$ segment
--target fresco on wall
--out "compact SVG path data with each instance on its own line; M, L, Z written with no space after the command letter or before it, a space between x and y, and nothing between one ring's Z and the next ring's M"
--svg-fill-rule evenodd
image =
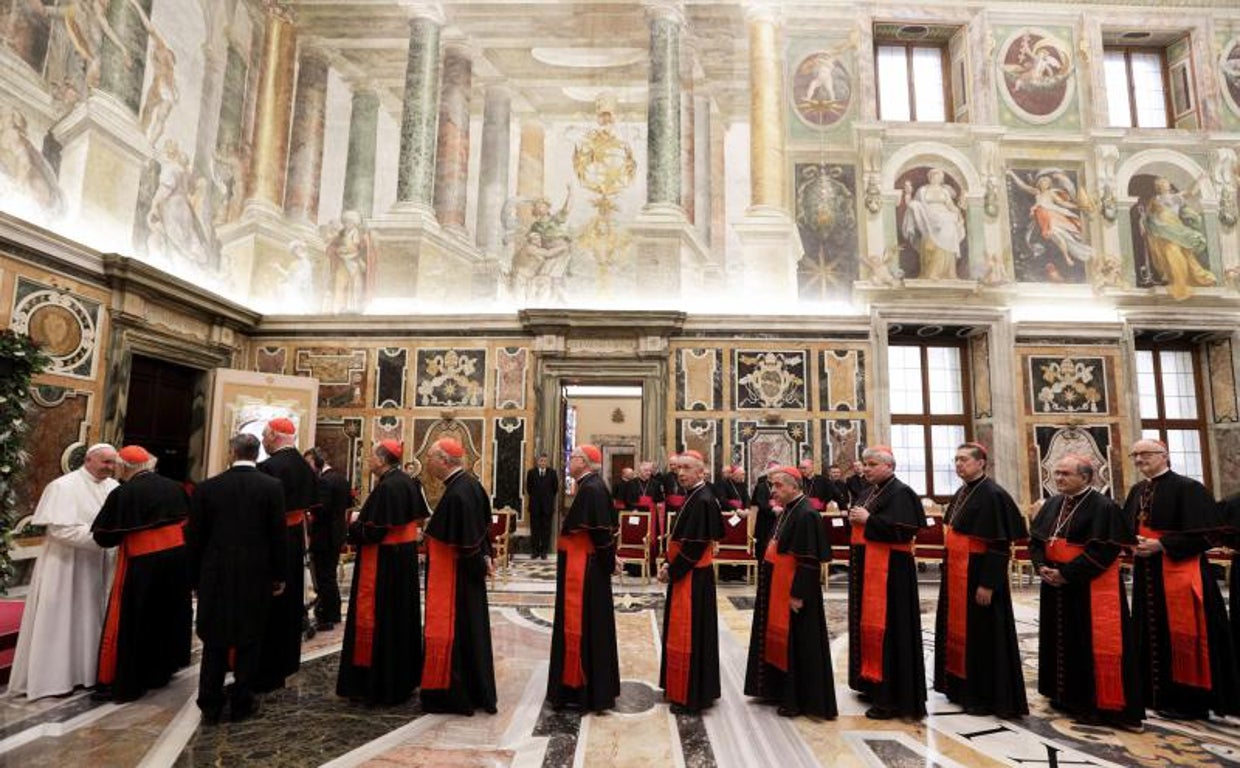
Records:
M38 149L28 131L28 119L20 108L13 106L8 108L0 108L0 207L39 222L47 223L60 217L64 212L64 200L55 169Z
M1164 175L1136 174L1130 181L1128 193L1139 201L1131 211L1131 227L1137 287L1165 286L1170 297L1179 300L1192 296L1195 288L1217 285L1217 278L1209 268L1208 244L1199 193L1195 185L1183 191Z
M949 280L967 277L968 251L963 185L941 167L919 166L906 171L896 179L900 197L897 207L897 221L900 250L900 266L906 277L928 280Z
M1232 38L1223 48L1219 61L1219 69L1224 99L1236 114L1240 116L1240 36Z
M1060 115L1069 104L1074 91L1073 85L1074 64L1070 44L1060 40L1044 30L1024 29L1010 36L1000 48L997 59L1001 76L1000 93L1005 103L1019 116L1029 122L1042 123L1050 122Z
M798 265L798 285L801 299L810 301L847 300L851 293L852 284L858 277L858 237L856 216L855 168L850 166L809 163L795 165L796 217L803 253Z
M798 62L792 72L790 94L794 111L798 118L808 126L821 129L834 125L847 113L852 97L852 88L850 75L840 58L843 51L853 47L850 41L830 49L812 52Z
M1029 399L1035 413L1073 413L1104 414L1108 412L1107 361L1102 357L1042 357L1030 356L1028 360Z
M1006 173L1008 200L1009 231L1015 279L1020 282L1085 283L1087 276L1087 264L1094 254L1083 213L1092 209L1092 204L1080 186L1080 175L1076 170L1053 167L1009 168Z

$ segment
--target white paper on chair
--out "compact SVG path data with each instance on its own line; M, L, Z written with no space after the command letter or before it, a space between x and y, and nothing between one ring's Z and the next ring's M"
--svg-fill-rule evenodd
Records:
M634 515L629 517L627 522L631 525L636 525L640 524L640 516Z
M498 515L492 515L491 519L492 523L498 523Z
M733 526L739 525L742 519L739 515L734 513L730 518L729 523Z
M927 527L933 527L936 523L935 519L931 517L932 518L927 518Z
M843 519L833 519L831 522L833 527L843 527L844 523Z

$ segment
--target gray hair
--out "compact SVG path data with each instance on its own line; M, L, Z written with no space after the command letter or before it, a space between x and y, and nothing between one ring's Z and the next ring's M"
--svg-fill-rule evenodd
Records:
M862 454L862 459L875 459L893 467L897 466L894 455L887 448L872 447L864 450Z

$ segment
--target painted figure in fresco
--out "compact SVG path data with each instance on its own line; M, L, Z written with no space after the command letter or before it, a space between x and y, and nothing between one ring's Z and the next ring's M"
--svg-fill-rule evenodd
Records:
M1140 203L1138 214L1138 226L1145 243L1151 265L1167 287L1169 295L1178 300L1192 296L1194 286L1215 286L1218 278L1201 263L1207 256L1207 244L1202 216L1193 204L1197 195L1195 189L1185 193L1177 192L1166 177L1159 176L1154 179L1154 194Z
M1009 169L1006 174L1015 187L1033 198L1029 211L1029 222L1022 239L1034 258L1044 256L1048 244L1057 251L1062 261L1057 265L1053 259L1045 260L1044 275L1021 275L1026 279L1045 279L1052 282L1064 281L1064 272L1090 260L1093 255L1093 248L1085 239L1085 229L1081 214L1081 205L1077 203L1075 185L1066 173L1057 169L1047 169L1036 172L1031 185L1015 171Z
M1035 41L1031 35L1027 33L1022 38L1018 55L1018 64L1006 65L1005 69L1012 83L1013 92L1024 90L1055 88L1070 74L1070 62L1067 52L1062 50L1051 40L1042 37Z
M108 0L75 0L47 5L41 0L26 0L29 6L36 14L57 19L63 22L66 35L73 49L84 62L87 88L94 88L98 86L101 74L102 51L105 39L117 47L120 51L124 65L128 70L133 64L133 57L109 22L107 16Z
M336 232L327 245L327 254L330 267L331 312L361 312L373 291L377 257L377 252L369 232L364 228L361 215L358 211L345 211L341 219L341 228Z
M283 307L290 311L314 311L312 299L316 294L314 282L314 270L309 249L304 241L296 240L289 244L289 250L292 258L287 267L277 263L270 265L280 276L281 289L278 293Z
M175 82L176 55L144 16L152 47L149 63L152 75L141 111L140 121L148 140L154 144L163 133L166 122L172 109L179 100L180 95Z
M200 216L202 186L196 184L191 171L189 159L173 139L164 142L158 180L158 187L151 201L146 220L149 233L147 241L148 252L170 259L180 257L200 268L209 265L212 239Z
M905 209L901 225L901 234L917 251L920 262L919 279L957 279L956 263L962 256L961 246L967 235L963 211L957 202L955 190L944 183L945 173L941 168L931 168L927 175L927 182L915 190L911 179L904 182L900 205Z
M556 213L552 214L550 201L542 197L532 203L532 220L514 255L509 277L509 290L513 296L526 301L565 301L565 280L572 253L572 242L566 226L571 196L570 186L563 204Z
M15 108L0 114L0 197L6 197L10 194L27 198L50 215L57 215L63 210L63 197L57 181L57 174L27 136L27 124L25 116Z

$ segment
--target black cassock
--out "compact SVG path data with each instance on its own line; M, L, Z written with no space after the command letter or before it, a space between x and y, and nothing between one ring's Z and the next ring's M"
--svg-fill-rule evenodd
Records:
M1030 556L1036 570L1048 565L1059 570L1068 583L1062 587L1042 583L1040 596L1038 692L1050 699L1053 706L1087 719L1101 714L1135 724L1144 717L1138 674L1135 634L1117 561L1123 547L1135 545L1135 539L1117 503L1092 488L1075 497L1054 496L1044 504L1031 524Z
M476 708L494 713L497 701L486 586L486 559L491 553L489 534L491 503L485 490L473 476L464 471L459 471L445 480L445 490L426 528L426 541L428 552L426 611L421 699L423 709L428 712L471 714Z
M943 517L953 539L943 563L936 621L934 688L968 710L980 710L1001 717L1020 716L1029 713L1008 577L1008 567L1012 543L1029 538L1026 522L1010 495L990 478L984 476L957 489ZM993 591L990 606L981 606L974 599L979 586ZM964 576L953 571L959 563L964 563Z
M1142 480L1130 490L1123 510L1138 534L1159 538L1164 551L1150 557L1134 557L1133 588L1133 615L1137 630L1139 668L1144 671L1142 678L1144 704L1153 709L1205 718L1211 709L1219 715L1240 714L1240 689L1225 605L1204 553L1223 527L1217 504L1203 484L1169 470L1153 479ZM1169 619L1176 619L1174 634Z
M283 687L285 678L299 669L305 607L304 602L306 535L305 515L319 504L318 478L296 448L290 446L279 450L257 466L260 471L279 480L283 488L286 518L286 567L284 592L271 600L269 617L264 633L256 689L262 691Z
M319 507L314 513L310 531L310 553L314 575L314 585L317 598L315 605L315 617L318 622L337 623L341 621L341 597L337 580L341 550L346 540L348 510L353 506L352 491L348 479L343 472L329 466L318 477Z
M1234 658L1240 659L1240 494L1236 494L1219 504L1219 513L1224 529L1215 537L1217 544L1228 547L1233 550L1229 579L1229 616Z
M615 514L604 483L597 473L591 472L578 479L576 495L562 525L558 546L556 599L546 700L556 707L571 704L591 711L601 711L613 707L621 689L611 579L615 564Z
M745 694L775 702L787 710L821 718L834 719L837 713L833 674L825 616L821 579L821 564L830 561L830 545L818 513L803 495L779 516L772 539L773 551L762 553L744 689ZM803 604L799 611L790 611L789 597L800 599Z
M111 686L113 697L120 701L136 699L147 690L164 686L177 670L190 664L192 611L183 528L189 513L188 499L180 483L145 470L111 492L91 526L93 537L101 547L119 547L117 567L111 589L100 647L99 683Z
M712 565L714 543L723 537L722 518L719 504L709 486L703 482L686 492L685 501L671 529L667 558L669 566L669 582L665 608L660 675L660 684L670 702L695 710L710 706L721 694L715 577Z
M625 509L642 510L654 512L654 505L664 502L663 485L657 478L653 477L643 480L639 475L621 486L622 490L621 498Z
M371 703L389 705L407 701L419 683L422 634L418 585L417 523L430 515L420 483L395 467L386 471L378 480L348 531L348 539L357 549L336 689L339 696L363 699Z
M756 481L749 504L757 509L754 532L755 546L755 553L765 552L767 543L770 537L775 522L776 516L772 508L772 500L769 482L766 475L762 475Z
M875 707L905 716L924 716L926 692L922 634L916 566L910 545L924 521L923 507L915 492L893 476L880 485L872 486L855 504L866 508L870 514L863 529L864 541L858 542L859 526L853 526L853 545L850 552L849 611L849 686L869 695ZM862 609L866 591L873 589L884 590L870 616Z
M847 509L848 497L842 486L838 487L827 477L819 474L805 481L806 495L809 502L814 510L821 513L826 510L827 504L834 501L841 510Z

